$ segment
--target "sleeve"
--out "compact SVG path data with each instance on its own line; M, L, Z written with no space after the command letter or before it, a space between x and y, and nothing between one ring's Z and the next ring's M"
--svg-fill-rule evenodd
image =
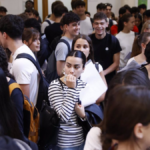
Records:
M49 24L47 22L43 22L41 26L41 33L44 34L45 29Z
M111 35L116 35L118 32L118 26L117 25L113 25L110 30Z
M86 149L91 150L102 150L102 145L100 141L100 137L101 131L99 127L95 127L91 128L91 129L87 135L85 144L84 149L84 150L88 150Z
M54 81L54 82L50 84L48 92L49 99L50 103L58 115L61 119L63 121L67 122L70 118L72 114L75 110L74 111L75 103L78 96L79 98L79 94L78 92L77 94L75 89L68 88L67 91L65 99L61 90L61 86Z
M56 61L65 61L66 57L68 54L68 48L66 44L62 42L60 42L56 47L55 53L56 59Z
M103 71L103 69L101 65L99 63L99 73Z
M129 59L126 65L126 66L130 64L133 60L133 57Z
M113 43L113 54L119 53L122 49L120 45L119 41L116 37L111 37L116 39L114 39L115 43ZM114 44L115 44L115 45L114 46Z
M136 25L133 27L133 31L138 33L139 31L137 26Z
M13 62L12 71L13 76L14 74L15 79L18 84L30 84L31 78L32 72L33 74L33 69L31 65L31 62L29 60L25 59L18 59Z

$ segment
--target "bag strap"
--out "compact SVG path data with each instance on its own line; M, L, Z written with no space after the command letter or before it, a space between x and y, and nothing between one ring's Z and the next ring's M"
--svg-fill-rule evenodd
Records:
M51 25L51 22L48 20L43 21L46 22L50 25Z
M64 39L60 39L58 43L62 42L66 44L68 48L68 53L71 51L70 44L68 43L69 42Z
M22 53L18 55L17 55L16 59L23 58L25 58L31 61L37 69L40 75L42 82L43 80L43 76L39 63L36 61L35 60L32 56L26 53Z
M115 36L111 35L111 47L109 48L113 49L115 44L116 44L116 40Z
M20 84L14 83L13 83L9 85L9 93L10 97L11 95L13 91L13 90L17 88L21 90L20 86L18 85Z
M96 62L95 65L95 67L99 73L99 63Z

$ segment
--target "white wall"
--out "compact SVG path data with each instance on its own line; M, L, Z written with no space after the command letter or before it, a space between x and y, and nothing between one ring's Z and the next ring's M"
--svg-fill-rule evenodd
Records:
M41 19L43 20L43 9L42 0L38 0L38 11Z

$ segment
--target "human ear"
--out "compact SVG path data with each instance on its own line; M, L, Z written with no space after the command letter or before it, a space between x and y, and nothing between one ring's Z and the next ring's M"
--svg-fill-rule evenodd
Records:
M142 139L144 136L144 126L140 123L139 123L135 125L134 130L134 135L137 137L135 138Z
M142 43L141 42L141 46L144 50L146 48L146 44Z

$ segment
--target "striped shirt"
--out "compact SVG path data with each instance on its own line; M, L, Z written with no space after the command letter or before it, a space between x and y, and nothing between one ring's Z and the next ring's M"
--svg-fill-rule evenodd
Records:
M79 96L80 92L86 85L85 83L80 80L77 80L77 86L75 89L71 88L68 88L63 82L58 79L57 79L53 81L52 81L49 87L48 92L49 99L51 107L56 111L61 120L60 125L60 127L58 135L58 146L63 148L74 147L81 145L84 142L83 133L82 127L78 125L77 120L77 116L75 110L75 103L79 102L78 101ZM63 86L63 88L62 89L61 82Z

